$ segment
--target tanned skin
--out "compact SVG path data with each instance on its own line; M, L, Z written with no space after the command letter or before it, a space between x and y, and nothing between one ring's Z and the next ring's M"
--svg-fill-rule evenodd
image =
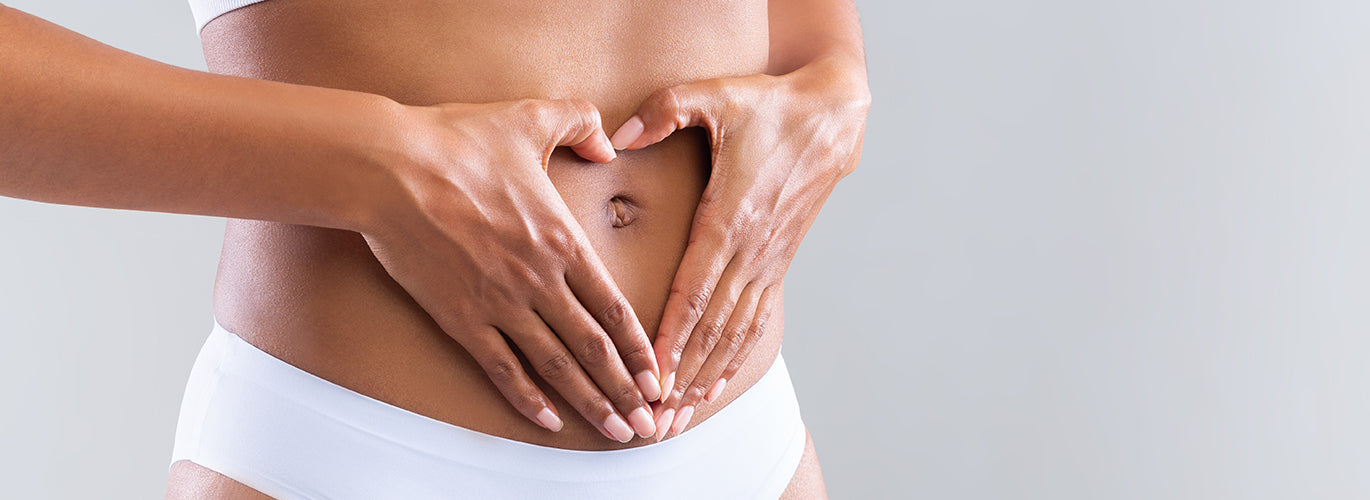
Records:
M700 423L751 386L774 360L783 333L783 274L834 184L856 167L868 101L858 23L848 0L749 2L494 2L271 0L227 13L201 33L212 75L170 67L112 49L12 9L0 11L0 191L2 195L59 203L231 217L215 295L215 315L225 327L286 362L368 396L473 430L546 446L594 450L641 446ZM167 496L234 498L251 490L193 464L177 463ZM786 496L811 499L824 492L811 442Z

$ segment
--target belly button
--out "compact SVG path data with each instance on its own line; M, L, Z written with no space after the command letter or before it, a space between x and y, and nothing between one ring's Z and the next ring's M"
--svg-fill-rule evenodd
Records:
M615 196L608 201L608 213L611 224L615 228L620 228L625 227L633 223L637 216L637 212L638 208L625 198L619 196Z

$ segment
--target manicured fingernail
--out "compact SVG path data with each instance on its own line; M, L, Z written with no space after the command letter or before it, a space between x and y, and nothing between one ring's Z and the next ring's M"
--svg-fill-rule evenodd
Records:
M634 429L640 437L648 437L653 435L656 431L656 427L653 421L650 413L647 409L639 407L629 414L628 419Z
M715 383L705 398L707 402L712 402L721 395L726 385L727 381L726 379L720 378Z
M622 417L615 413L606 418L604 425L607 431L612 435L615 440L625 443L631 440L634 434L632 429Z
M664 402L669 396L674 387L675 377L675 372L670 372L665 378L661 386L661 393L659 394L660 400Z
M645 400L649 402L657 400L661 394L660 381L649 371L643 371L635 376L635 380L643 394Z
M544 427L554 432L557 432L562 429L563 425L562 421L552 412L547 408L543 408L537 415L538 422Z
M694 412L694 405L683 407L671 427L672 433L679 435L687 426Z
M656 433L654 437L658 441L662 440L669 431L675 415L675 409L666 409L657 420L656 425Z
M617 130L611 139L611 143L615 149L622 150L637 140L642 134L644 130L644 124L640 116L634 115Z

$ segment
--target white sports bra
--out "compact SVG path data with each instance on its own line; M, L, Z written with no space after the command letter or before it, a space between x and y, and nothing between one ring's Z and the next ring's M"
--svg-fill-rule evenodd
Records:
M196 24L197 33L203 30L204 26L212 20L225 13L265 0L189 0L189 4L191 8Z

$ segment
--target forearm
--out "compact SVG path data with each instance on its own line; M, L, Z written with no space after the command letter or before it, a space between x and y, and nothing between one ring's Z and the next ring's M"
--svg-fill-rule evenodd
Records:
M824 58L833 58L859 69L851 71L865 83L865 57L861 29L855 5L851 0L769 0L768 7L770 42L770 58L767 73L774 75L787 74L816 60Z
M367 188L385 180L373 161L385 153L381 136L396 104L376 95L210 74L179 68L123 52L8 7L0 6L0 195L63 204L257 219L344 228L356 226L365 208Z

